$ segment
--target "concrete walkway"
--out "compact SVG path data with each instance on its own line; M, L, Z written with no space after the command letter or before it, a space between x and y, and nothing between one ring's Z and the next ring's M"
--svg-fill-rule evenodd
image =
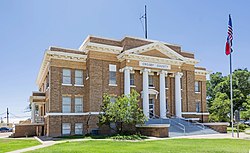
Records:
M45 141L47 142L42 142L42 144L40 145L35 146L31 147L18 150L9 152L7 153L20 153L24 152L31 151L42 148L48 147L53 145L57 143L61 143L60 142L50 141Z
M233 139L245 139L250 141L250 135L246 134L242 132L239 136L241 137L237 138L237 134L235 132L235 136L233 138L231 133L221 134L214 134L200 135L184 136L169 138L162 138L148 137L151 139L146 139L143 141L150 141L161 140L176 139L181 138L198 139L228 139L226 138ZM40 142L41 142L41 145L39 145L31 147L18 150L10 152L7 153L20 153L34 150L51 146L55 144L57 144L67 142L87 141L91 140L98 141L115 141L112 139L72 139L60 141L55 141L51 140L47 141L43 141L40 139L36 137L33 137ZM136 142L132 140L131 140L127 140L129 141Z

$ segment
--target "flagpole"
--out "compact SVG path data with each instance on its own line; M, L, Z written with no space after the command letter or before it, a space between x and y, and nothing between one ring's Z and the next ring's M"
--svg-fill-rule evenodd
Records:
M233 128L234 124L233 126L234 121L233 123L234 116L233 111L233 97L232 82L232 54L231 56L232 52L231 51L230 56L230 94L231 108L231 121L232 133L232 137L234 137L234 126Z

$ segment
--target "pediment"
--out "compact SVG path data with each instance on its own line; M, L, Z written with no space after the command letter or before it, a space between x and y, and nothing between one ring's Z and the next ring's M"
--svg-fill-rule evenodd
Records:
M128 50L125 51L126 54L132 54L143 55L157 57L172 59L176 60L185 61L185 57L184 57L172 49L160 42L156 42L154 43L153 43L146 45L135 48Z
M157 57L170 59L170 57L158 50L154 49L152 50L147 51L140 53L139 54L139 55L143 55Z

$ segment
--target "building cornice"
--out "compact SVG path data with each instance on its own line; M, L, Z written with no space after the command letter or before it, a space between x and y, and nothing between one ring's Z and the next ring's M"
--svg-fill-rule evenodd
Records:
M183 64L183 61L171 59L162 58L149 56L144 55L130 54L121 54L117 57L119 61L128 60L133 60L147 62L151 62L155 63L164 64L177 65L179 66Z
M205 76L210 73L208 72L210 71L203 70L195 69L195 75L200 75Z
M44 77L46 72L47 72L51 59L57 59L70 61L81 62L86 62L87 55L76 54L72 53L61 52L57 51L53 51L47 50L44 55L44 56L39 72L37 77L36 84L39 86L41 83Z
M85 52L87 54L90 50L102 52L117 54L120 54L123 49L122 47L115 46L103 44L96 43L90 42L88 42L84 44L85 45L81 47L81 50Z

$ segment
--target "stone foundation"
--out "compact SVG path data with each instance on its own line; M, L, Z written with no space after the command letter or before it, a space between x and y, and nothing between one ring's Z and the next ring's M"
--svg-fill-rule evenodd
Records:
M160 124L162 125L155 124L151 124L149 125L143 125L139 126L141 125L136 126L136 128L137 132L141 134L146 136L159 137L169 137L169 129L170 125L168 124Z
M225 122L220 122L216 123L203 123L204 125L209 127L210 128L220 133L227 133L227 127L229 123Z

